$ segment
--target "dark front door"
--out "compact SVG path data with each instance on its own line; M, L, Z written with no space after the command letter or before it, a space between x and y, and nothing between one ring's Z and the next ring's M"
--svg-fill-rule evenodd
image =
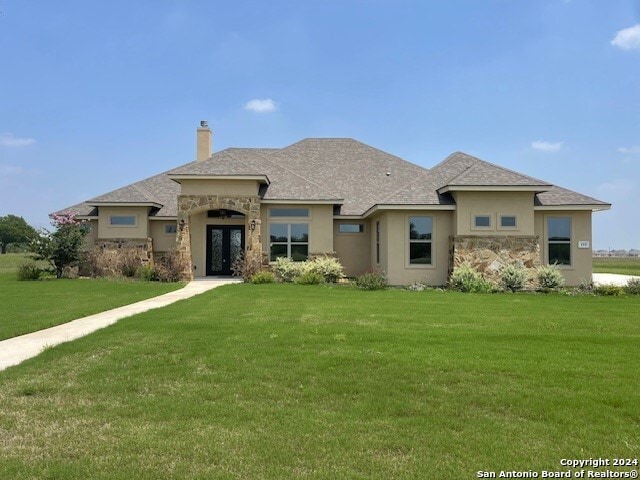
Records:
M224 225L225 226L207 225L207 236L206 275L232 275L231 267L233 262L244 250L244 226Z

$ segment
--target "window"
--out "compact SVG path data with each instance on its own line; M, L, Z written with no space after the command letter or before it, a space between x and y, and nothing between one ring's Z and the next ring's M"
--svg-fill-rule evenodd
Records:
M409 264L428 265L432 264L432 239L433 221L432 217L412 216L409 219Z
M172 235L177 233L177 224L164 224L164 234L167 235Z
M216 210L207 210L207 218L237 219L246 217L245 215L239 212L233 210L221 209Z
M294 261L303 261L308 258L309 236L309 224L305 224L269 223L270 237L270 260L274 261L279 257L285 257L290 258Z
M476 228L486 229L487 228L491 228L491 216L489 215L474 215L474 221L473 226Z
M517 226L517 220L515 215L500 215L500 227L503 228L515 229Z
M113 215L109 217L109 226L125 226L127 227L132 226L136 226L136 215Z
M380 222L376 220L376 264L380 264Z
M269 208L269 215L272 217L309 217L309 208Z
M571 217L547 217L548 243L548 263L551 264L557 263L559 265L571 265Z
M364 231L364 224L339 224L338 228L338 232L341 233L363 233Z

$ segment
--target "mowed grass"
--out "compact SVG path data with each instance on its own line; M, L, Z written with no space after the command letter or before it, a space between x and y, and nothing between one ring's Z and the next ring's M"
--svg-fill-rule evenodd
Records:
M48 279L36 281L18 281L14 270L25 258L19 255L0 255L0 263L4 268L0 269L0 340L43 329L86 316L156 296L181 288L184 284L167 284L148 282L121 281L102 279Z
M593 271L596 273L612 273L628 275L640 275L640 257L617 258L613 257L593 257Z
M20 253L8 253L6 254L0 254L0 273L4 273L15 272L21 264L34 261L28 254ZM38 261L37 264L43 268L48 266L47 262L43 261Z
M561 458L636 458L640 449L640 298L543 295L477 295L435 291L417 292L401 291L363 292L347 288L286 285L235 285L220 288L168 307L132 317L77 341L52 348L21 365L0 373L0 478L277 478L405 478L454 479L475 478L477 470L559 470Z

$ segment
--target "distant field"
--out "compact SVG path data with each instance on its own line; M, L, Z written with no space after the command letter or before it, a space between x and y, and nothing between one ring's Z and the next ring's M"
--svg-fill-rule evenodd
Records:
M640 275L640 257L619 258L607 257L593 257L593 273L612 273L628 275Z
M0 273L6 273L16 271L19 265L32 260L28 254L20 253L9 253L0 255ZM38 262L42 267L46 267L48 263L44 262Z

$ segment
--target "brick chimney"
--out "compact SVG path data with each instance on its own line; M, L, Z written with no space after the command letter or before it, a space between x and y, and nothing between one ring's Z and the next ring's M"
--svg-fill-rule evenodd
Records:
M210 157L212 153L212 132L208 126L208 121L201 121L200 126L197 130L197 137L196 160L198 162L204 161Z

